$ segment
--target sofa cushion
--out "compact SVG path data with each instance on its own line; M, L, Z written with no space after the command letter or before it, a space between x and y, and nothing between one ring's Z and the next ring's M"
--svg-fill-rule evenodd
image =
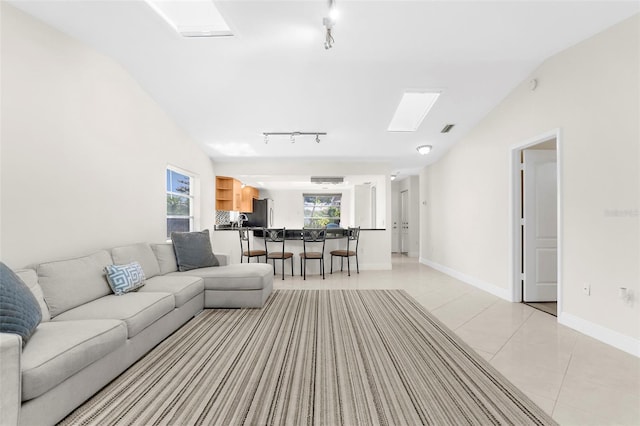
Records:
M204 279L204 286L205 290L254 290L263 288L266 282L264 278L268 276L273 276L273 269L271 265L259 263L245 263L243 264L234 264L221 267L200 268L184 272L176 272L168 274L168 276L175 276L188 275L200 277Z
M159 265L160 269L160 274L164 275L168 273L178 271L178 267L174 249L172 243L162 243L160 244L150 244L150 246L155 255Z
M161 273L159 264L153 251L148 243L140 243L136 244L118 247L112 249L111 254L113 258L113 263L121 265L130 263L136 261L142 266L146 278L150 278Z
M44 298L43 292L41 287L38 282L38 279L36 271L32 269L21 269L15 271L16 275L24 282L33 294L38 302L41 311L42 317L42 321L50 321L50 314Z
M124 321L127 327L127 335L130 339L160 318L173 310L175 306L173 294L165 293L149 293L135 292L120 296L111 295L100 298L68 311L54 318L54 321L62 321L88 319L116 319Z
M11 333L19 335L22 339L22 345L24 346L34 332L41 320L42 316L40 307L36 298L27 285L7 266L0 261L0 332Z
M141 265L137 261L124 265L106 265L105 270L107 280L115 295L122 295L129 292L137 290L145 284L145 275Z
M103 250L88 256L72 259L39 264L37 268L38 280L43 291L45 300L52 318L68 310L112 293L105 276L104 267L113 263L110 254Z
M198 277L197 276L157 276L147 280L145 286L139 289L139 292L160 292L173 294L175 299L175 306L179 308L191 299L204 291L204 286L202 278Z
M211 246L210 234L208 230L204 230L199 232L172 232L171 236L176 256L179 271L187 271L198 268L219 266L218 260L214 255Z
M41 323L24 349L21 359L22 369L22 400L25 401L40 396L84 368L125 344L126 340L126 326L122 321L112 320L86 320L84 321L53 321Z

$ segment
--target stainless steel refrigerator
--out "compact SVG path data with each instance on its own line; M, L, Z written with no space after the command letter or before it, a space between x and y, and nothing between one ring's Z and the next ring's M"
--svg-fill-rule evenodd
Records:
M247 213L248 220L246 221L245 226L250 227L261 227L270 228L274 226L274 201L271 199L253 199L253 213Z

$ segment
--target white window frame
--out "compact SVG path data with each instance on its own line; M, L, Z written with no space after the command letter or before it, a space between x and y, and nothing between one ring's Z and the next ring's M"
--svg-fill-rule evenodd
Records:
M186 216L172 215L167 214L166 209L166 199L168 195L173 195L183 197L187 196L189 200L189 231L199 230L200 224L200 219L199 215L200 207L200 185L199 176L196 174L187 170L171 165L167 165L164 171L165 191L165 234L168 233L167 225L168 219L178 218L183 218ZM189 177L189 194L168 191L166 186L166 175L167 171L171 171ZM170 237L167 234L167 241L170 241Z
M342 201L344 197L342 193L338 192L322 193L314 192L312 193L303 193L303 225L307 227L306 222L307 217L304 212L305 204L305 197L317 197L336 196L340 196L340 217L334 218L336 217L328 218L332 220L337 219L342 223L342 212L343 208L342 205Z

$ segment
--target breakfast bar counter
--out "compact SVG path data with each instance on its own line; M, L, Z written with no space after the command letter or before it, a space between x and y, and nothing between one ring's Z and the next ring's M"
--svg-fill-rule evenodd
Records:
M344 228L326 228L326 239L334 239L345 238L348 230ZM285 231L285 240L302 240L303 229L290 229L286 228ZM264 233L263 228L254 228L253 233L254 237L258 238L262 238Z
M367 270L391 270L391 231L387 229L361 229L359 249L358 247L360 271ZM238 228L225 225L217 225L212 235L212 244L214 252L228 254L230 263L240 263L241 254ZM302 228L286 228L286 251L292 251L295 255L294 266L296 275L300 275L299 262L299 253L303 252L301 232ZM328 228L326 241L325 256L332 250L346 248L346 228ZM251 249L264 249L264 243L262 236L263 228L248 228L251 232ZM308 263L307 276L319 273L318 262ZM328 272L330 267L328 258L326 265Z

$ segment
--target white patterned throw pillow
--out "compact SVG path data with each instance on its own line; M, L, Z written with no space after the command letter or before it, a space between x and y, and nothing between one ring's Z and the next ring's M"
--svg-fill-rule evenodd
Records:
M110 286L116 295L122 295L128 292L133 291L141 287L145 284L145 276L141 265L137 262L132 262L132 263L121 265L109 265L104 268L105 273Z

